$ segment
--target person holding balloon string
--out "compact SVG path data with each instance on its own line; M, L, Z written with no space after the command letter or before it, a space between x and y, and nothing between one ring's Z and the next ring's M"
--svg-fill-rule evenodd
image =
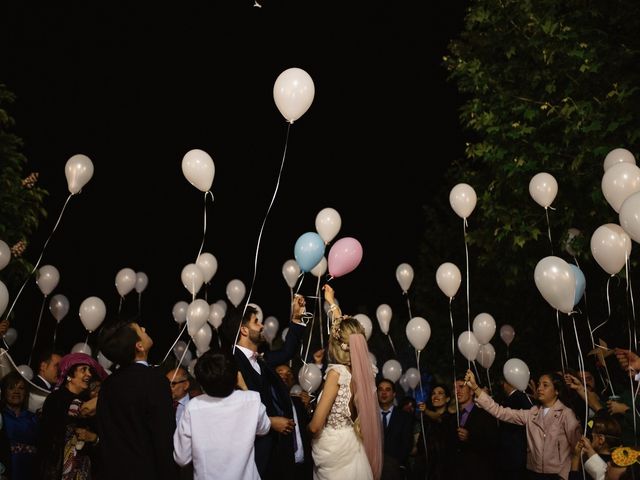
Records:
M490 414L500 420L525 426L527 435L527 475L530 480L553 478L566 480L569 476L573 451L582 435L582 428L574 412L561 399L566 395L566 386L563 377L555 373L546 373L540 376L536 392L539 404L529 409L512 409L500 406L477 384L473 373L469 368L465 375L465 384L469 386L474 394L476 403Z
M328 349L330 363L326 372L324 385L308 429L313 434L312 447L314 466L314 480L332 480L338 478L351 478L360 480L379 479L382 471L382 430L380 410L376 393L375 376L370 360L363 327L356 318L342 315L340 308L336 303L333 288L326 283L323 288L326 301L330 304L331 330Z

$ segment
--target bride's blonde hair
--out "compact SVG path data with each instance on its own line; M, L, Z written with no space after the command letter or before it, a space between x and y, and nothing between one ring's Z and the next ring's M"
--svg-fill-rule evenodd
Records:
M364 334L364 328L355 317L345 315L337 318L333 319L329 346L329 358L337 363L345 365L351 365L351 357L349 349L349 336L354 333Z

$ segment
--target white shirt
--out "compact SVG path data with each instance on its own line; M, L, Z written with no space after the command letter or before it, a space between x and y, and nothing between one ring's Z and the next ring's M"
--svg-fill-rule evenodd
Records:
M190 400L174 434L174 459L182 467L193 461L194 480L204 480L224 473L224 478L243 480L260 480L254 458L255 454L254 444L255 436L267 434L270 428L270 421L266 413L266 407L261 403L259 392L235 390L232 394L223 398L202 394Z
M185 408L188 403L190 399L190 397L188 393L186 395L179 400L178 399L178 404L176 408L176 425L179 423L182 416L184 412Z
M300 430L300 423L299 423L295 406L291 400L292 406L293 418L295 425L293 434L295 435L296 439L296 445L297 447L294 453L295 463L304 463L304 451L301 433Z
M387 417L386 420L387 425L389 424L391 415L394 407L394 405L391 405L387 411L388 412L389 412L386 416ZM382 410L382 408L380 409L381 415L381 420L383 427L385 424L385 416L381 413L385 411L386 410Z
M592 479L597 480L604 480L606 475L607 469L607 463L597 454L590 457L584 464L585 471L590 475Z
M45 378L40 375L37 375L43 382L47 387L50 391L52 386L50 382L48 382Z
M251 365L258 374L261 374L261 369L257 360L258 359L254 357L255 352L245 347L236 344L236 348L240 349L241 353L242 351L249 361Z

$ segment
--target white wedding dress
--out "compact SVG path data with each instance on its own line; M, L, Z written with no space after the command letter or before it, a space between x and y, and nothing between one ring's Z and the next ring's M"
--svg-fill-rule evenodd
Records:
M318 438L314 439L312 443L312 451L314 463L314 469L313 476L314 480L373 480L373 475L362 442L355 432L349 405L351 398L350 384L352 375L346 366L339 364L331 364L327 369L325 380L329 371L334 370L339 373L339 390L325 425Z

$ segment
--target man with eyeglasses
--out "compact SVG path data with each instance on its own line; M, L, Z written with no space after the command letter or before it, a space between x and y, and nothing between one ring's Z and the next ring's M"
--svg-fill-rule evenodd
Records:
M189 402L190 398L189 394L190 384L187 371L182 366L169 371L166 376L170 383L173 404L175 412L176 424L178 424L187 403Z

